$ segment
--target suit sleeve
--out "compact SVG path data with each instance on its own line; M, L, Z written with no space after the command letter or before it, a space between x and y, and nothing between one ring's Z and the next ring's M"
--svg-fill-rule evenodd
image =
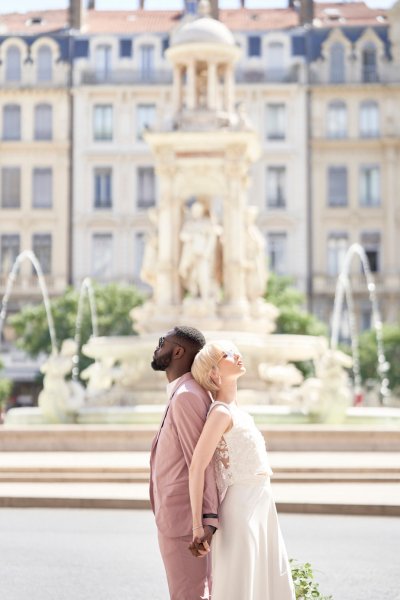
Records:
M182 392L175 398L173 410L174 421L180 443L188 469L191 463L194 450L203 428L207 413L207 408L206 404L202 398L191 392ZM207 468L204 475L203 512L203 524L218 527L218 496L213 466L210 462Z

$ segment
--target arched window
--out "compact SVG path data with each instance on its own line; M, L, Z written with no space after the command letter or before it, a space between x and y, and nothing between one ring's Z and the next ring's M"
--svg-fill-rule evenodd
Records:
M284 44L280 42L272 42L268 44L267 51L267 75L269 80L274 81L281 81L284 79L285 69L285 57Z
M378 81L377 60L376 46L373 43L369 42L364 47L362 51L362 82L374 82Z
M360 133L361 137L375 137L379 136L379 105L374 101L363 101L360 106L359 121Z
M10 104L3 107L3 140L21 140L21 110L19 105L14 104Z
M11 82L15 81L16 82L21 80L21 54L20 50L17 46L13 45L8 47L6 54L6 62L5 77L6 81Z
M330 83L341 83L345 81L345 54L343 45L340 43L336 43L331 46L330 52L329 59L329 63Z
M95 54L95 60L96 80L103 81L109 80L111 76L111 59L112 49L110 45L103 44L96 47Z
M327 125L327 134L329 138L342 138L346 137L347 133L347 109L346 105L343 101L337 100L332 102L328 104Z
M52 52L50 46L44 45L39 48L37 55L37 82L52 81Z
M39 104L35 107L34 130L34 140L52 140L52 106L48 104Z

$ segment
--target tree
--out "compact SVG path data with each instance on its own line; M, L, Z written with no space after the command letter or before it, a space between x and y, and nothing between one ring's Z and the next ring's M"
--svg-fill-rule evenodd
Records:
M279 276L271 272L268 279L267 290L265 296L266 301L274 305L279 309L280 313L276 323L276 333L320 336L321 335L327 335L328 329L326 325L316 317L306 311L302 308L305 302L305 298L303 294L293 286L293 281L290 277L284 276Z
M133 286L113 284L103 286L95 285L94 291L98 320L99 336L126 335L135 334L129 314L131 309L141 304L144 300L144 296ZM11 323L17 335L17 344L30 355L35 357L42 353L50 354L51 350L50 338L44 305L26 306L21 312L11 318ZM62 296L51 300L51 308L57 340L60 347L62 341L75 336L76 319L78 308L79 292L70 286ZM90 309L88 299L86 299L82 313L81 336L81 344L85 343L92 334L92 327ZM93 361L80 354L79 366L81 371Z
M276 322L276 333L319 336L326 336L328 332L327 326L315 316L309 313L302 308L305 302L305 298L303 294L293 286L293 282L292 278L285 276L279 276L271 272L268 279L267 289L264 297L266 301L276 306L280 312ZM295 363L296 367L307 377L313 374L314 368L311 361L304 361Z
M9 397L11 393L12 389L12 381L3 377L1 371L2 373L3 366L0 360L0 414L1 414L3 406Z
M382 333L384 350L386 359L390 366L389 370L387 374L389 381L389 387L396 395L400 395L400 325L384 325ZM368 330L360 335L359 340L360 365L361 377L364 382L369 379L376 380L380 379L377 371L378 361L376 335L374 330Z

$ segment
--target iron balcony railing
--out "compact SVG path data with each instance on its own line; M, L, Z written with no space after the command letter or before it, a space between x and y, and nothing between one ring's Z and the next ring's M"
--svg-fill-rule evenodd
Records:
M88 69L82 72L81 83L87 85L124 84L142 85L153 84L168 84L172 83L172 71L164 70L142 70L120 69L116 69L108 71L100 71L93 69Z

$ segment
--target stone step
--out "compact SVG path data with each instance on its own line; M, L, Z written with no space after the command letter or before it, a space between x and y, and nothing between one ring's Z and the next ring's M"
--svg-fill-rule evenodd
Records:
M83 472L73 472L52 470L51 472L39 471L22 471L16 472L0 472L0 483L24 482L39 483L116 483L149 483L149 473L131 472L91 472L87 471ZM282 483L289 483L293 482L308 483L318 482L322 483L345 482L370 482L368 483L400 482L400 472L393 473L365 472L361 473L353 472L331 472L309 473L305 472L300 473L288 471L282 472L275 470L273 480Z
M400 516L400 483L390 483L371 485L367 483L336 483L324 484L319 483L305 484L293 483L287 484L273 483L273 491L278 511L298 513ZM19 483L0 483L0 507L31 507L140 509L149 509L148 485L143 483L129 484L117 484L95 483L89 484L43 483L39 484Z

